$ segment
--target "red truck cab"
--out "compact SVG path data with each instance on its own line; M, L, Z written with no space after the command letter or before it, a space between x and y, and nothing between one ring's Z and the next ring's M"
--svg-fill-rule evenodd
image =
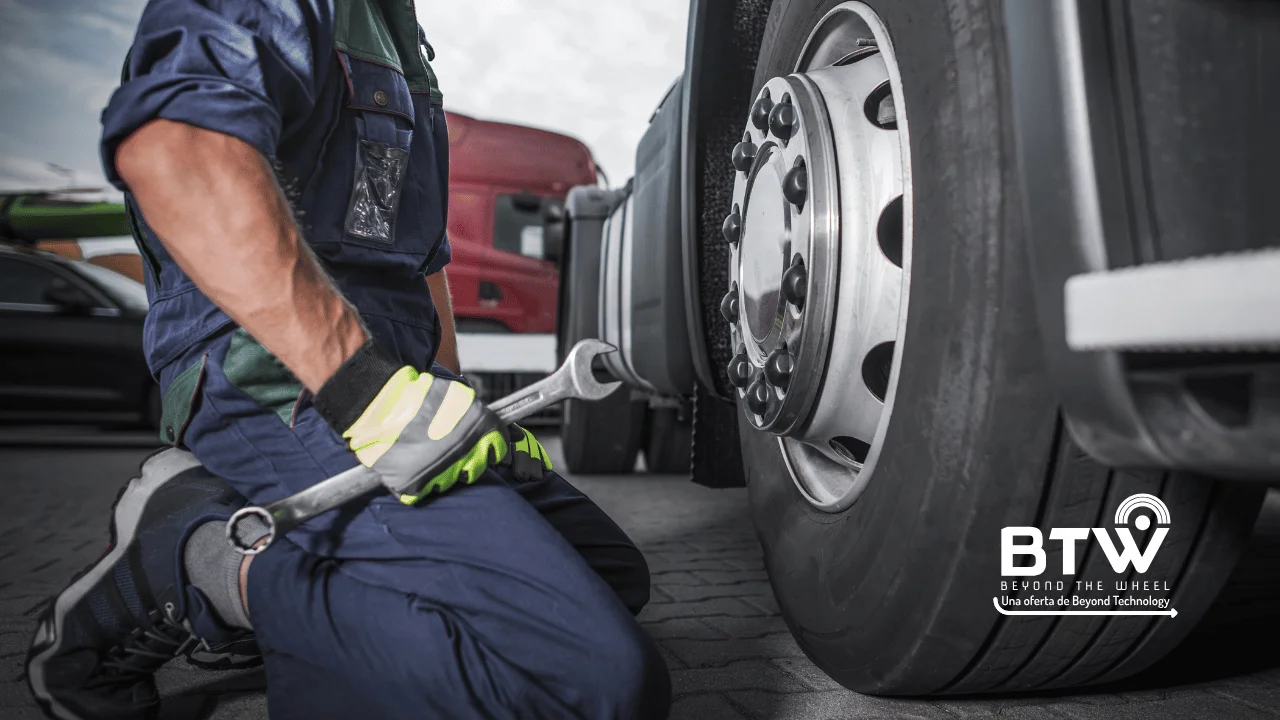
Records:
M450 160L450 188L448 230L454 258L448 269L459 333L485 333L554 334L557 314L558 261L561 241L555 229L569 187L597 183L597 170L589 149L579 140L560 134L518 125L485 121L449 112Z

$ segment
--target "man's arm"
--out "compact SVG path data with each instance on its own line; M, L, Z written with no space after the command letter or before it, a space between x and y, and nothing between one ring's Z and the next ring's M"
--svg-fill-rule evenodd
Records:
M203 293L292 371L313 393L366 341L367 335L356 312L336 290L300 236L290 208L269 165L258 150L235 137L160 118L143 125L118 146L114 166L132 194L148 224L177 263Z
M457 375L461 373L456 340L456 329L446 271L442 269L438 272L427 276L427 282L440 319L441 327L440 342L435 361Z

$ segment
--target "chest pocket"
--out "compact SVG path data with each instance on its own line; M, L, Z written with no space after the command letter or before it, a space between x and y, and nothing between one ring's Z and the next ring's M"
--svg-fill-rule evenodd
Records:
M348 85L346 111L354 133L351 189L346 208L344 230L349 242L376 248L392 249L397 243L399 219L405 207L416 205L414 197L405 197L407 188L411 193L415 185L408 176L423 169L411 167L416 122L413 98L404 77L395 69L352 57L340 52L339 57ZM418 248L394 247L397 251L413 253Z

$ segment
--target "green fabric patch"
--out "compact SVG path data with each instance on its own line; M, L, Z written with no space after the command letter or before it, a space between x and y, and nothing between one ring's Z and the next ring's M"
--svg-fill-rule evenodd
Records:
M162 399L162 406L160 428L160 438L163 443L174 446L180 446L190 419L195 400L198 393L208 355L202 355L200 359L181 373L171 382Z
M286 425L290 426L295 406L303 386L284 365L242 328L238 328L233 333L223 365L223 374L232 385L253 399L260 405L274 412Z
M356 58L392 67L404 75L411 92L429 92L434 102L442 102L442 96L426 55L426 51L419 42L418 25L413 0L338 0L335 9L335 44L337 48Z

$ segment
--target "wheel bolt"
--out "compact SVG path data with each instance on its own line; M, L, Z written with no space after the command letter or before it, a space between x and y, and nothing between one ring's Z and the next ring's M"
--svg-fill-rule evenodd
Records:
M785 271L782 281L782 292L787 301L801 310L805 301L807 289L807 272L804 266L802 259L797 256L790 267Z
M802 162L798 162L786 175L783 182L783 193L787 200L798 207L803 207L807 197L808 183L806 165Z
M737 323L739 316L739 303L736 282L728 293L724 296L720 305L720 310L726 321L732 324Z
M734 147L732 154L732 163L736 169L742 172L748 172L751 168L756 156L757 150L756 146L749 140L743 140Z
M785 143L794 135L798 124L796 112L789 99L785 99L773 108L769 116L769 122L770 132Z
M791 355L785 347L780 347L770 354L766 362L764 371L767 380L773 385L784 390L788 387L794 368L794 361Z
M763 379L758 377L745 391L745 398L749 409L757 415L763 416L767 412L771 393L769 388L766 384Z
M722 223L722 234L726 241L732 245L736 245L739 240L741 229L741 221L740 210L736 204L731 212Z
M750 364L745 352L741 351L733 357L728 365L727 370L730 381L735 387L741 389L746 387L750 376Z
M753 106L751 113L751 122L759 131L766 131L769 126L769 120L770 112L774 106L767 89L762 96L757 100Z

